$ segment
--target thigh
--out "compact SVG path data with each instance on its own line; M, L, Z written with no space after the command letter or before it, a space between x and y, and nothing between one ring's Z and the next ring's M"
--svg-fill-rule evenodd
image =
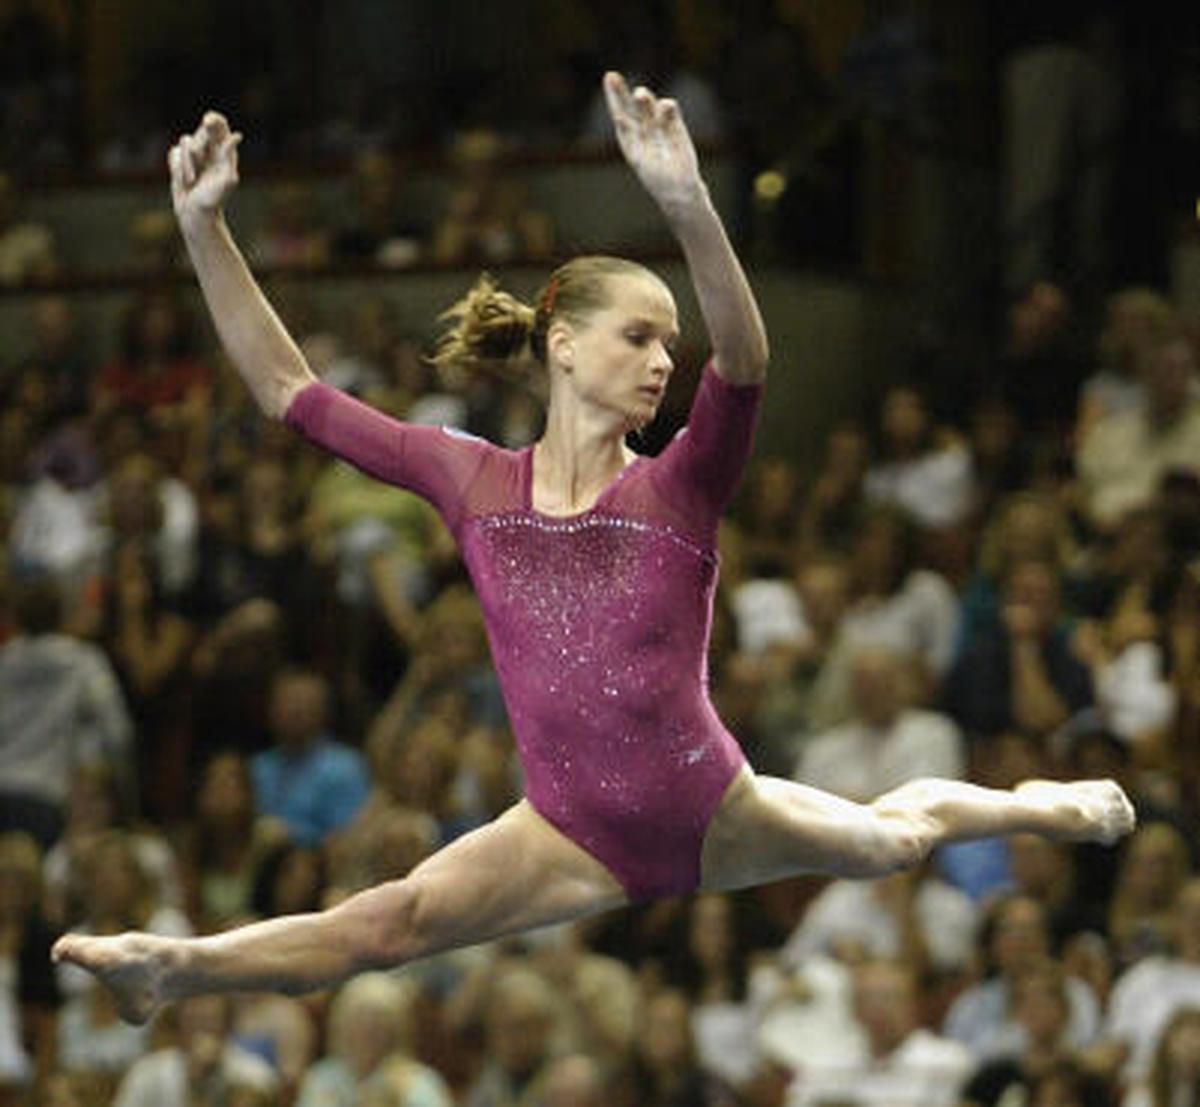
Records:
M623 906L629 902L622 886L602 864L558 830L523 800L491 823L456 840L415 868L406 880L417 892L419 928L430 944L423 954L478 942Z
M808 873L854 876L874 875L880 868L881 826L872 808L790 780L755 774L745 767L727 791L706 833L702 858L702 890L725 891Z

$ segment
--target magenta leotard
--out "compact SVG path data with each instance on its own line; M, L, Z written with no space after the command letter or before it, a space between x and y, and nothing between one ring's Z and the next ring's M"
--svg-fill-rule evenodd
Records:
M657 457L637 457L584 513L565 517L543 515L531 507L532 446L515 452L448 429L400 423L323 384L310 384L295 397L284 418L291 427L372 475L420 494L433 502L456 538L480 601L493 657L524 770L527 798L538 812L607 867L635 901L692 891L698 886L703 835L719 801L745 759L738 745L719 720L707 693L707 650L717 572L716 527L748 458L762 387L729 384L709 365L702 376L686 426Z

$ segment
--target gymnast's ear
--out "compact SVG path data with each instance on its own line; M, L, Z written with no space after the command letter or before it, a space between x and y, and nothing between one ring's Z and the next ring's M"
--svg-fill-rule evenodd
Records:
M575 333L570 324L564 319L556 319L550 325L546 338L547 361L557 365L569 372L574 368L575 348Z

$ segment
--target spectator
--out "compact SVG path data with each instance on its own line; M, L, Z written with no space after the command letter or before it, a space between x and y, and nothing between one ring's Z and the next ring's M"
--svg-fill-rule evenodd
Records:
M71 773L75 765L92 757L110 760L125 783L131 784L132 723L112 667L99 648L61 633L62 611L58 588L47 579L26 582L17 589L12 607L17 634L0 648L0 829L21 829L31 834L45 849L55 841L61 829Z
M1169 948L1173 934L1177 930L1176 911L1177 900L1189 876L1190 867L1187 843L1179 830L1165 822L1150 822L1141 826L1125 844L1120 858L1107 927L1118 964L1123 970L1146 956L1161 955Z
M1025 1029L1014 1019L1013 984L1022 974L1044 963L1050 955L1050 932L1045 910L1038 901L1020 894L1008 894L994 900L987 910L980 932L979 940L985 977L962 992L948 1010L943 1027L946 1035L965 1044L980 1063L998 1056L1020 1054L1026 1046ZM1074 1050L1091 1045L1100 1030L1100 1011L1097 998L1087 983L1069 976L1066 983L1069 1012L1065 1041Z
M859 1037L851 1061L841 1066L824 1066L816 1059L795 1077L787 1092L787 1107L814 1107L844 1101L867 1107L954 1107L958 1102L958 1092L970 1071L971 1056L963 1046L919 1026L919 987L914 972L901 962L880 960L864 963L855 973L854 1008Z
M412 981L380 973L367 973L341 987L329 1009L328 1054L309 1069L299 1090L296 1107L358 1107L377 1085L391 1092L388 1102L398 1107L450 1107L455 1101L440 1075L411 1056L409 1044L412 1032Z
M940 531L964 522L973 506L974 490L970 456L965 444L957 434L935 426L925 396L913 386L894 386L885 395L880 418L880 449L866 474L864 488L868 501L889 504L904 511L923 528Z
M113 1107L186 1107L218 1097L220 1103L235 1100L242 1088L269 1094L274 1092L278 1084L276 1076L263 1060L240 1048L229 1039L229 1000L223 996L203 996L182 1000L174 1012L177 1031L177 1044L149 1054L136 1061L123 1078L113 1101Z
M896 651L879 647L862 647L851 656L851 682L854 713L849 720L808 740L794 774L798 781L865 803L907 781L922 777L962 778L965 767L961 736L953 720L936 712L912 707L911 668L907 659Z
M429 230L409 220L413 205L404 202L400 192L398 168L392 156L382 149L370 148L359 153L353 162L349 202L346 207L350 214L348 221L336 231L333 240L333 254L338 260L368 262L390 268L410 266L420 255Z
M1027 558L1011 563L1004 581L1001 615L998 625L977 627L964 643L947 681L943 701L946 710L962 725L969 739L988 738L1013 728L1044 737L1094 700L1090 672L1073 647L1070 626L1061 615L1060 575L1053 563Z
M323 265L330 259L329 234L320 222L311 190L300 181L286 181L274 187L270 196L264 224L248 245L247 254L252 263L259 266L287 268L312 269Z
M1078 445L1075 462L1081 481L1086 514L1090 524L1103 533L1115 532L1129 511L1149 504L1163 477L1174 469L1200 470L1200 394L1197 390L1196 351L1191 339L1182 329L1171 329L1144 342L1139 349L1139 369L1145 390L1145 404L1099 418L1086 438Z
M292 838L301 845L315 845L351 820L367 796L367 773L360 753L332 739L329 733L329 690L324 680L316 672L292 669L280 673L273 682L270 697L270 726L276 748L256 755L250 763L257 811L283 820Z
M1019 1053L1002 1055L980 1065L963 1090L961 1107L999 1107L1024 1095L1026 1103L1034 1084L1062 1060L1075 1060L1066 1040L1070 1011L1067 978L1055 962L1048 961L1030 967L1015 978L1012 987L1012 1005L1014 1018L1024 1031L1024 1049ZM1097 1074L1084 1076L1085 1097L1083 1107L1105 1107L1110 1101L1105 1083Z
M866 433L857 422L841 422L832 428L826 440L824 456L819 470L809 488L800 513L799 532L805 554L817 554L827 551L845 551L850 549L859 523L863 501L863 483L869 463L869 445Z
M1159 1036L1149 1074L1145 1079L1135 1083L1122 1103L1122 1107L1189 1107L1200 1102L1200 1007L1190 1006L1177 1009Z

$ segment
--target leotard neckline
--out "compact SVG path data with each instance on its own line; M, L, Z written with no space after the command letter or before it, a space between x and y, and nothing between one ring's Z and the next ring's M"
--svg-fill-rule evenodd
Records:
M582 519L597 511L614 492L631 470L645 460L644 455L637 455L603 488L590 507L574 513L558 514L542 512L533 505L533 462L535 444L522 448L522 472L521 476L523 505L527 511L540 519L552 521L569 521Z

